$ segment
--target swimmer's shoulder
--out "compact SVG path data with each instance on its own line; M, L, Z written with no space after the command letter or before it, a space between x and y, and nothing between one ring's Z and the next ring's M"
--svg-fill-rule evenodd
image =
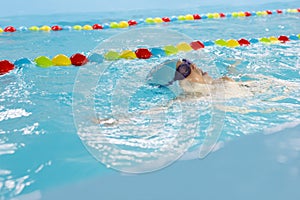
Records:
M213 80L212 84L216 84L215 85L219 84L232 83L236 83L236 81L231 78L227 77L228 76L223 76L223 77Z

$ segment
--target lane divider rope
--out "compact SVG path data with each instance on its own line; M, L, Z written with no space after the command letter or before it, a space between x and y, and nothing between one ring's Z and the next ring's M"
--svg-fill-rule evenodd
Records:
M39 31L46 32L54 31L71 30L81 31L79 30L84 30L88 31L93 30L99 30L113 28L111 29L120 28L127 28L133 26L145 24L153 24L168 23L177 21L186 22L184 21L202 20L209 19L232 18L241 18L253 16L264 16L277 14L300 13L300 8L295 9L283 9L260 11L254 11L250 12L248 11L244 11L228 13L218 13L196 14L191 14L183 15L168 17L157 17L153 18L149 17L145 19L122 21L118 22L114 22L99 24L98 23L91 25L88 24L86 25L63 26L57 25L48 26L50 25L37 26L33 26L29 27L23 26L16 28L13 26L9 26L2 28L0 26L0 33L6 32L10 33L15 32L34 31L33 32Z
M22 58L17 60L13 63L7 60L0 60L0 75L3 75L9 72L15 68L30 64L34 64L39 67L44 68L55 66L80 66L84 65L89 62L94 63L102 63L103 60L112 61L120 59L144 59L164 57L166 56L175 55L182 52L196 51L213 45L229 48L245 47L252 44L261 43L265 44L286 43L286 42L300 40L300 34L296 35L289 35L291 36L282 35L278 37L273 36L269 37L257 38L252 38L248 40L243 38L237 40L233 39L226 40L220 39L213 41L208 40L203 42L196 40L190 43L182 42L175 45L169 45L162 47L142 48L138 48L135 50L130 50L126 49L120 52L110 50L102 55L96 53L86 56L80 53L77 53L69 57L63 54L59 54L55 56L51 59L46 56L39 56L32 60L28 58Z

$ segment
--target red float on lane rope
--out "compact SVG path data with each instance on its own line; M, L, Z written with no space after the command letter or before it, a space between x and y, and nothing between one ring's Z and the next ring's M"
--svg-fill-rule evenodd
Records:
M103 29L102 25L98 24L95 24L91 27L95 30Z
M194 14L193 16L194 20L200 20L201 18L202 17L198 14Z
M272 13L272 11L268 10L266 11L268 15L271 15Z
M148 49L144 48L140 48L135 51L136 56L140 59L149 59L152 55L152 54Z
M70 57L70 58L72 65L79 66L85 65L88 61L87 57L85 55L78 53L75 54Z
M7 60L3 60L1 61L0 62L0 75L1 75L5 74L14 69L14 64L11 63Z
M16 30L13 26L9 26L5 28L4 31L5 32L15 32Z
M289 41L289 38L286 36L282 35L278 37L278 39L281 43L285 43L285 42Z
M247 17L251 16L251 13L247 11L245 13L246 18Z
M63 28L57 25L54 26L53 26L50 28L54 31L61 31L62 29Z
M249 46L250 44L251 43L247 40L243 38L239 40L238 39L238 43L241 45L239 46Z
M219 13L220 17L223 18L227 16L223 13Z
M168 17L164 17L161 19L165 22L170 22L170 18Z
M190 46L195 50L197 50L205 47L204 44L199 41L194 41L190 43Z
M128 22L129 26L132 26L137 25L137 22L134 20L129 20Z

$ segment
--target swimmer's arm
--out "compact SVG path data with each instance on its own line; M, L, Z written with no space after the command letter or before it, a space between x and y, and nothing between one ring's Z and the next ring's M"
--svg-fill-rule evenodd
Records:
M230 64L227 68L229 74L235 74L237 73L236 66L240 65L242 61L241 59L237 59L233 58L229 60L235 60L235 63L234 64ZM223 81L235 82L236 81L231 78L226 76L224 76L219 79Z
M122 123L127 123L131 121L132 121L133 118L137 116L151 114L155 114L159 113L164 112L170 108L174 103L180 101L185 101L183 100L188 98L184 96L178 96L180 97L176 97L170 101L165 105L159 105L150 109L138 111L139 112L129 113L125 114L127 115L117 116L119 117L106 118L102 118L92 119L93 123L97 124L101 124L107 126L111 126Z
M232 78L225 76L221 77L220 79L224 81L235 82Z
M242 62L242 60L240 59L232 58L227 60L234 60L235 62L235 63L227 65L228 74L238 74L238 71L236 70L236 66L240 65Z
M227 66L228 74L236 74L238 73L236 69L236 65L237 67L240 63L241 65L242 60L240 59L232 59L234 58L228 60L235 60L235 63L233 64L231 64ZM223 77L217 79L213 81L214 85L215 83L219 83L223 81L234 82L235 82L235 80L227 76L223 76Z
M235 82L235 80L233 80L233 79L226 76L224 76L222 77L217 79L213 81L213 84L220 84L226 81L227 82Z

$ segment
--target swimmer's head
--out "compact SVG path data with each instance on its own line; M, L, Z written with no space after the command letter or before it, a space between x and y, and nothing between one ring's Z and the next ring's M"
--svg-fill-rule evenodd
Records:
M195 64L185 59L181 59L183 60L179 60L176 65L176 71L174 79L174 81L179 80L179 81L185 79L189 81L201 83L206 84L211 83L213 79L209 76L207 72L203 72L203 70L195 65Z
M182 59L182 60L177 62L176 66L176 70L175 75L173 81L180 80L182 80L186 78L190 75L192 70L191 71L192 63L186 59Z
M167 86L171 85L176 81L180 81L185 80L195 82L203 83L208 83L212 82L213 79L209 76L207 72L204 72L193 63L190 61L186 59L181 59L183 60L178 60L176 64L176 69L173 80L168 83L168 84L162 86Z
M194 67L192 63L186 59L181 59L183 60L178 60L176 64L176 69L173 80L172 80L167 84L161 86L167 86L172 85L175 81L182 80L183 80L189 76L192 72L192 67Z

